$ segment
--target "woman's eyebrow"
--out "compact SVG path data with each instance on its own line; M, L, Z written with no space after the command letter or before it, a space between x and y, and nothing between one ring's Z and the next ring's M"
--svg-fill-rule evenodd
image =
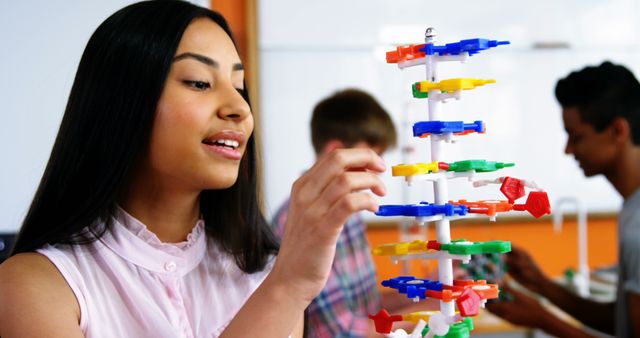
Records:
M200 62L211 67L218 69L219 67L219 63L211 58L201 54L186 52L181 54L174 57L173 62L176 62L181 60L190 58ZM237 63L232 66L232 70L235 71L244 70L244 66L240 63Z
M187 59L193 59L200 62L212 67L216 68L220 68L218 62L206 56L200 54L188 52L180 54L174 57L173 62L182 61L180 60Z

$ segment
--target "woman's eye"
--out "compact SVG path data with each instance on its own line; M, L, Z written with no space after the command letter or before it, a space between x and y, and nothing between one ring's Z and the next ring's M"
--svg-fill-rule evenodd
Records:
M184 83L193 88L199 90L205 90L211 88L211 86L209 82L203 81L197 81L185 80Z

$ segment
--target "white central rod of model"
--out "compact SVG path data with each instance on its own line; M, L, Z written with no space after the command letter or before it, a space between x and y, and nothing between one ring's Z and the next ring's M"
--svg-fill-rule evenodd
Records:
M439 281L446 285L453 285L453 273L452 260L449 258L438 258L438 273ZM442 177L434 181L434 199L436 204L443 204L448 202L448 186L446 177ZM437 241L442 244L447 244L451 242L450 231L450 222L448 218L444 217L440 220L436 221L436 233ZM440 90L431 90L428 94L428 108L429 120L434 121L440 120L439 101ZM437 60L434 59L434 55L426 55L426 60L425 64L427 80L433 83L438 82L437 71ZM434 137L430 138L431 150L431 161L442 161L442 142ZM454 302L450 302L440 301L440 305L441 313L448 317L455 315L455 309ZM433 28L428 28L425 33L425 44L434 44L436 35Z

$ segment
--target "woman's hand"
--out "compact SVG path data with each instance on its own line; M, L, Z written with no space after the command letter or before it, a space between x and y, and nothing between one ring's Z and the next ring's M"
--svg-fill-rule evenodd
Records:
M288 284L293 296L299 296L309 302L321 291L328 277L334 257L336 243L343 226L352 214L362 210L377 211L378 205L376 199L370 192L382 197L387 191L377 174L386 170L383 161L375 152L369 149L337 149L320 158L313 167L293 184L287 221L279 254L271 274L269 278L277 278L279 282Z

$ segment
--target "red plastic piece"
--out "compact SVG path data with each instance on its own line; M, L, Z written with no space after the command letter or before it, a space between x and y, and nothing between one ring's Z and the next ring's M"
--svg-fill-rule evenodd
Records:
M427 243L427 249L435 250L439 251L441 248L441 244L434 240L429 240Z
M523 211L527 211L532 214L536 219L546 214L551 214L551 208L547 193L542 191L533 191L530 192L525 204L515 204L513 207L514 210Z
M374 321L376 332L381 333L387 334L391 333L393 322L398 321L403 321L402 315L391 315L384 309L382 309L375 315L368 314L370 315L368 317Z
M461 314L465 317L472 316L476 316L479 312L481 297L471 288L466 288L462 293L456 300L457 307Z
M438 162L438 165L439 169L446 170L448 170L450 166L449 165L448 163L444 162Z
M507 198L510 203L514 203L518 199L525 195L525 187L524 183L520 180L512 177L505 177L500 189L500 190Z

